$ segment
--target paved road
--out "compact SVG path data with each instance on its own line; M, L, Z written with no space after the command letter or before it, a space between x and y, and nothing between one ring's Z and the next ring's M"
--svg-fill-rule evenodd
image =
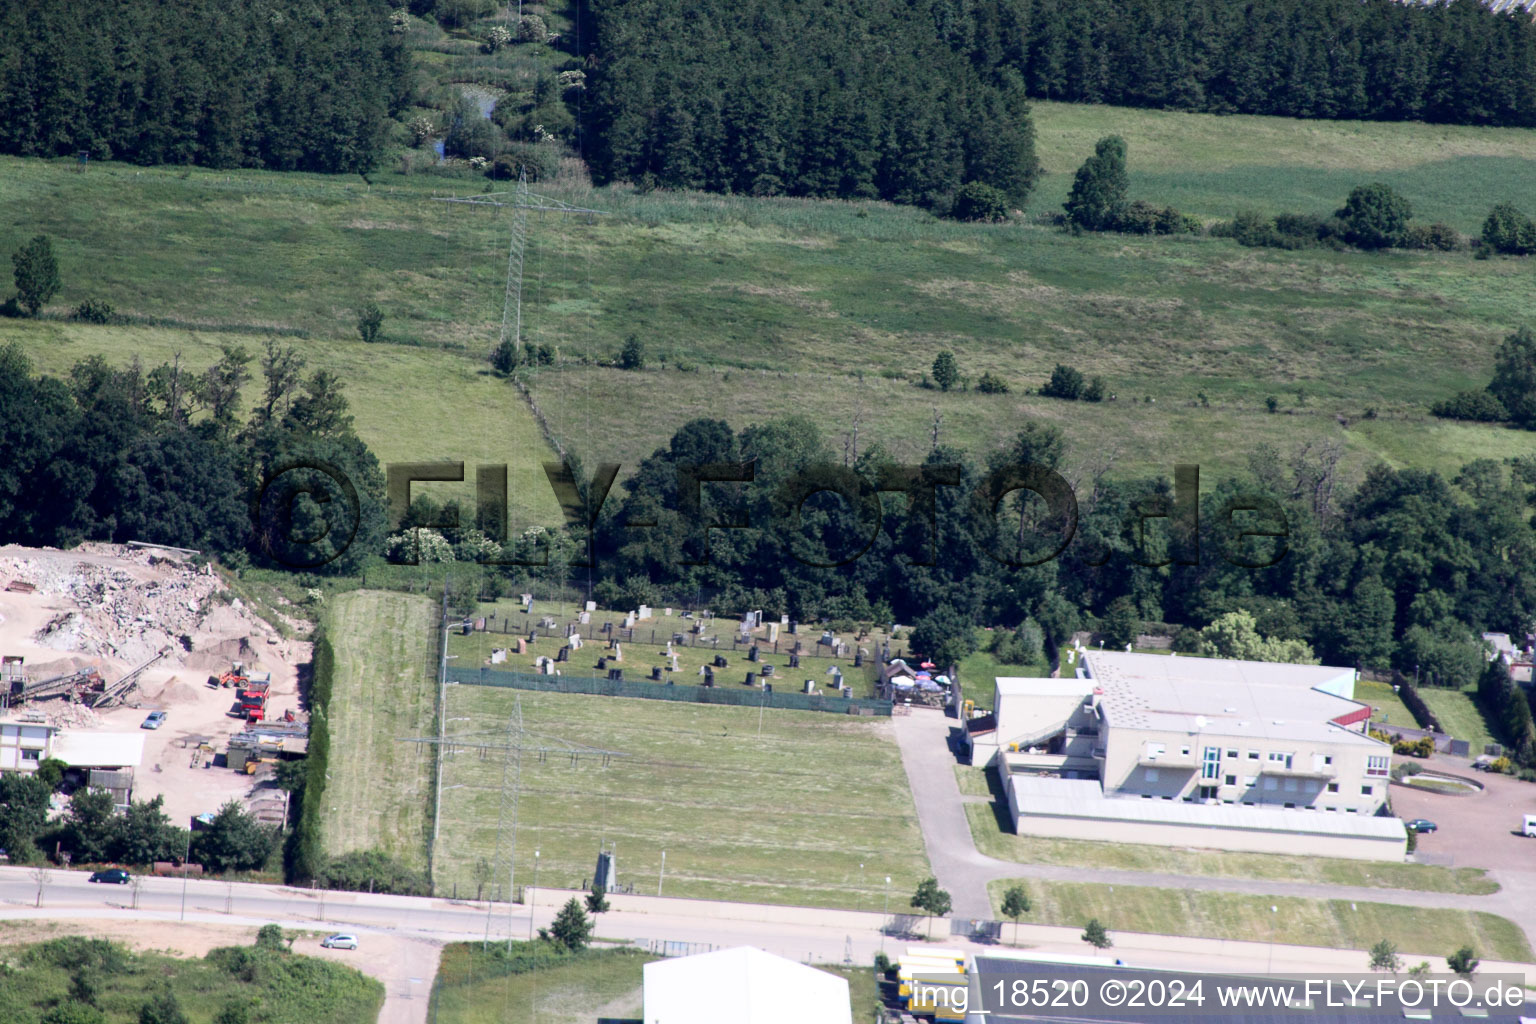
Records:
M913 792L929 860L941 887L951 892L955 918L994 918L986 887L989 881L1008 878L1030 878L1051 881L1093 881L1115 885L1146 886L1394 904L1433 908L1489 911L1515 920L1536 947L1536 873L1503 868L1489 872L1503 887L1499 893L1481 896L1320 883L1225 878L1051 865L1023 864L989 857L976 850L953 769L957 759L948 744L956 721L932 711L914 710L911 714L892 718L903 762Z
M315 935L341 929L360 935L358 952L333 955L382 980L387 993L380 1024L424 1024L440 946L443 942L482 940L488 931L492 940L526 939L529 929L547 925L569 893L542 890L531 921L527 907L460 903L440 899L316 892L273 885L246 884L150 878L135 895L131 887L91 885L83 872L51 871L43 886L39 909L37 883L28 868L0 868L0 918L91 921L133 921L253 927L270 922ZM883 936L884 915L630 896L613 898L617 909L600 917L596 934L605 940L683 942L718 947L752 945L800 961L868 964L879 949L896 954L913 940ZM1178 969L1328 973L1366 969L1365 953L1306 947L1116 933L1114 953L1132 965ZM1042 952L1081 955L1080 929L1027 925L1005 928L1004 943L1022 943ZM943 936L942 921L935 942L981 952L998 950ZM1536 968L1485 962L1483 971L1515 970L1536 980ZM1440 954L1409 951L1405 960L1434 959Z

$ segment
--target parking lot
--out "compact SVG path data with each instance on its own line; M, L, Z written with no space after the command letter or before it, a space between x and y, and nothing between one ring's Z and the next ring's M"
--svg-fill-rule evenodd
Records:
M1438 831L1418 836L1419 859L1448 866L1530 870L1536 867L1536 839L1519 835L1524 814L1536 814L1536 784L1522 782L1510 776L1473 771L1468 760L1437 756L1421 763L1425 768L1481 781L1486 789L1465 795L1450 795L1394 784L1391 789L1393 811L1404 820L1426 818L1438 824Z

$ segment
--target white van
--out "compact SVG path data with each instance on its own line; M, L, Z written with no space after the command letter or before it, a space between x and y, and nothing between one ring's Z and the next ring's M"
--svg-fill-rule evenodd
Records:
M1527 837L1536 837L1536 814L1525 814L1523 820L1523 827L1522 834Z

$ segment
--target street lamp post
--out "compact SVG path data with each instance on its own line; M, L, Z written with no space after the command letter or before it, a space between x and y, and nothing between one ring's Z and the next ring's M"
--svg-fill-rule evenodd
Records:
M189 829L187 836L187 841L183 861L183 886L181 898L180 919L184 922L186 904L188 872L190 853L190 838L191 834Z
M1275 923L1278 911L1278 907L1272 904L1271 909L1272 914L1271 919L1269 951L1268 954L1268 964L1266 973L1272 973L1273 958L1275 935Z
M885 875L885 884L883 918L880 930L881 934L880 947L880 951L883 955L885 936L887 929L887 922L883 919L888 916L890 877Z
M529 912L529 941L531 942L533 938L534 924L534 897L533 892L537 887L537 881L538 869L540 861L540 852L537 848L534 852L535 863L534 866L534 881L530 891L528 900Z
M662 896L662 890L664 881L665 863L666 853L664 849L661 853L661 862L660 871L658 879L658 897Z

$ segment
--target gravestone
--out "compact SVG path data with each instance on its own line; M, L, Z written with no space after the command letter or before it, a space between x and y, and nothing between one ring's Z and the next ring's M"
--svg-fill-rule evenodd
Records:
M587 600L584 605L584 610L589 613L596 610L596 601Z
M789 668L800 668L800 655L797 653L791 653L789 661Z
M757 662L760 656L758 646L754 644L748 650L747 655L749 662Z
M580 624L585 625L590 624L591 620L591 611L584 611L579 614L578 620Z
M569 660L569 656L571 649L569 646L562 646L557 653L556 661L561 662L566 662Z
M768 633L767 638L769 643L777 643L779 627L778 623L770 623L768 627Z

